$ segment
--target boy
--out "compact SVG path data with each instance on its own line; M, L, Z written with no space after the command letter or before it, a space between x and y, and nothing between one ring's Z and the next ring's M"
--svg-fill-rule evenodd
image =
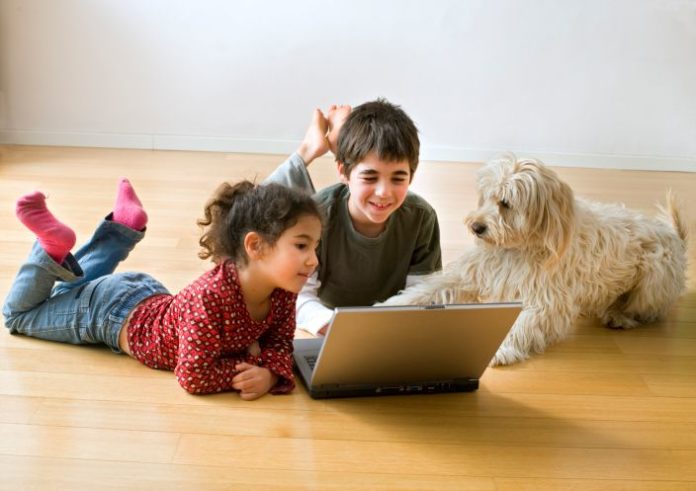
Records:
M438 221L435 211L426 201L408 190L418 164L419 142L416 126L401 108L381 99L355 107L352 113L349 106L331 106L326 117L317 108L304 140L296 152L267 178L266 182L275 182L315 193L315 189L306 168L315 159L330 150L334 153L341 182L320 190L314 197L325 211L327 221L318 251L319 267L297 298L297 322L299 327L313 334L324 334L335 306L367 306L386 299L442 267Z

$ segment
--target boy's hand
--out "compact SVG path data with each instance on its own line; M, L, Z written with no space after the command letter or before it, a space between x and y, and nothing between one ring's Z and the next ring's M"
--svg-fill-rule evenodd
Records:
M232 378L233 388L240 391L240 397L244 400L254 400L266 394L278 382L278 376L274 374L266 368L253 365L246 363L239 363L234 367L239 373Z
M345 121L352 111L351 105L331 105L327 111L328 131L327 139L328 139L329 150L335 155L337 154L337 143L339 132Z
M327 138L328 126L328 121L320 109L315 109L313 115L312 120L307 130L303 141L297 151L307 166L315 159L322 156L328 152L329 148L329 143Z

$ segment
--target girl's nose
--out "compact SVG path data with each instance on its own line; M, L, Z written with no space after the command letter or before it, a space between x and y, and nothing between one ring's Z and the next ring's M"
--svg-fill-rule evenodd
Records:
M319 266L318 265L319 261L315 250L313 250L310 255L308 259L307 264L313 267Z

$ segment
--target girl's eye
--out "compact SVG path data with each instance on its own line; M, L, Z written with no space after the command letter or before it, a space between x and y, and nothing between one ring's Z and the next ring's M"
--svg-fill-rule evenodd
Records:
M307 245L305 244L296 244L296 246L299 250L303 250L307 248Z

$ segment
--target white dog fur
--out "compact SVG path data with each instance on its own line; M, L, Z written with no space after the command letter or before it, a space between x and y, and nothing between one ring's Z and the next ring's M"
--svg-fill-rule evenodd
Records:
M532 352L541 353L549 344L564 338L580 315L597 316L606 325L613 328L630 328L659 319L668 311L685 287L687 229L671 193L667 192L667 209L660 208L660 217L652 219L618 205L603 204L575 199L572 190L550 169L537 160L517 160L513 154L505 154L487 163L477 174L479 196L478 208L467 216L465 222L476 238L476 246L436 274L388 299L383 305L508 301L521 300L523 310L492 361L492 365L509 364L526 359Z

